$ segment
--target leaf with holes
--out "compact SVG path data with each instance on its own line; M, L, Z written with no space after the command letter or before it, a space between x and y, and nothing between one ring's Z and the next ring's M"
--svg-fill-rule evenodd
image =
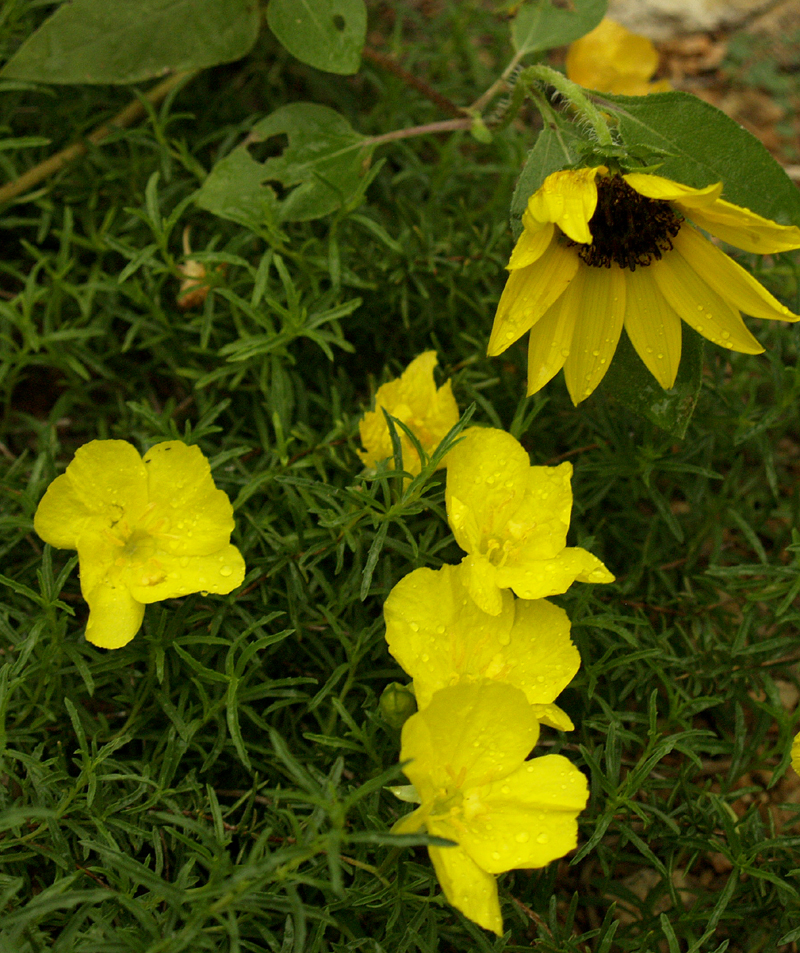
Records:
M349 204L359 201L368 171L373 149L369 140L357 133L341 115L328 107L309 103L294 103L280 108L254 126L246 141L215 165L199 192L197 202L203 208L221 217L257 228L269 221L304 221L319 218ZM277 136L289 138L281 154L258 161L248 149L256 143L265 143Z
M259 13L257 0L113 0L71 0L59 7L19 49L0 72L1 77L40 82L69 84L88 83L124 84L136 82L172 71L203 68L240 58L250 50L258 35Z
M607 0L574 0L563 8L554 6L551 0L535 0L522 6L513 21L511 27L512 42L519 56L541 51L568 44L589 32L601 21L606 12Z
M361 51L365 42L367 18L364 0L270 0L267 12L268 25L282 45L298 59L318 69L337 74L353 74L359 69Z

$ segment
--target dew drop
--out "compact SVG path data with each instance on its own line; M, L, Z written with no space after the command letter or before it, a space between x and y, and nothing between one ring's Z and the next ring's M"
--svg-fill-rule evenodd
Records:
M539 844L545 844L549 842L549 835L543 832L538 835L536 839Z
M219 571L221 576L227 577L231 575L233 571L231 567L227 565L221 566Z
M517 833L515 837L516 842L521 844L525 843L529 840L529 836L528 832L522 831Z

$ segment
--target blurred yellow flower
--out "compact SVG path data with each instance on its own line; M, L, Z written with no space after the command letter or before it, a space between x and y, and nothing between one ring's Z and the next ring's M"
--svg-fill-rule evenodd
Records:
M97 646L112 649L126 645L140 628L146 604L199 591L228 594L244 579L245 565L239 550L229 543L234 524L232 506L226 494L215 487L208 462L200 449L174 440L152 446L143 459L130 443L120 440L95 440L79 448L67 469L50 484L35 513L34 528L43 540L56 548L78 549L81 590L90 608L85 638Z
M585 776L561 755L548 755L525 761L538 739L539 725L522 691L494 681L451 686L436 692L426 708L409 718L402 730L400 761L411 760L403 769L416 791L421 807L394 824L393 833L408 834L424 829L431 835L455 841L456 846L427 848L447 901L481 926L502 935L502 924L495 875L511 869L542 867L576 847L577 840L577 815L585 806L589 792Z
M445 499L449 523L458 544L468 554L461 563L462 580L480 609L492 615L501 614L503 606L502 590L511 588L522 599L535 600L566 591L574 581L598 583L612 582L614 578L599 559L583 549L565 547L572 506L571 464L563 463L556 467L531 466L527 452L514 437L502 430L469 428L461 442L449 453Z
M797 773L800 774L800 732L794 738L791 753L791 760L792 766Z
M538 721L562 730L572 730L572 721L553 701L575 676L580 664L580 655L570 639L570 622L564 610L545 600L515 600L508 590L501 592L502 611L496 615L488 615L468 596L458 567L446 565L436 571L421 567L404 577L392 590L385 603L386 637L390 652L412 679L419 709L425 708L438 690L451 685L489 679L511 685L523 691Z
M538 392L563 367L570 396L576 405L593 393L608 369L623 327L642 361L665 389L673 386L681 357L681 319L715 344L753 355L764 350L742 322L741 311L759 318L792 321L800 319L781 304L746 271L700 233L696 226L745 251L766 254L800 248L800 227L781 225L721 199L722 183L698 189L645 173L614 174L602 166L554 172L529 199L522 221L524 227L507 267L511 272L498 305L487 353L497 356L529 330L528 395Z
M393 451L390 433L383 413L383 409L409 427L427 453L432 453L449 431L459 421L459 412L449 380L437 390L433 376L433 369L438 363L436 351L426 351L413 360L400 377L381 386L375 397L375 410L366 413L359 424L360 437L366 451L357 451L365 466L373 466L380 461L392 457ZM414 477L420 473L421 461L413 445L405 433L398 426L397 431L402 449L404 469Z
M613 20L605 18L591 32L569 45L566 58L566 69L567 77L582 86L596 91L635 96L668 90L672 87L666 80L648 82L658 67L658 53L650 40L632 32Z

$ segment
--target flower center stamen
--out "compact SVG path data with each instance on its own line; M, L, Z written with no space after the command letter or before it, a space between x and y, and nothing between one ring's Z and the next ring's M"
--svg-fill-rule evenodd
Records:
M594 240L589 244L576 243L570 240L568 244L577 247L579 257L589 266L608 268L613 263L635 272L637 266L644 267L659 259L673 247L672 240L679 232L683 219L668 202L643 196L630 186L620 174L597 178L598 204L588 225Z

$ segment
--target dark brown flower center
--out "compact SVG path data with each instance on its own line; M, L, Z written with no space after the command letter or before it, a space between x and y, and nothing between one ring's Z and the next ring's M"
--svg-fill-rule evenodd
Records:
M667 201L647 198L628 185L620 174L597 177L598 203L589 225L593 240L590 244L581 244L569 240L567 244L575 246L581 259L588 265L594 267L609 267L613 262L634 272L637 266L644 267L661 258L664 253L672 249L672 238L679 232L683 219Z

